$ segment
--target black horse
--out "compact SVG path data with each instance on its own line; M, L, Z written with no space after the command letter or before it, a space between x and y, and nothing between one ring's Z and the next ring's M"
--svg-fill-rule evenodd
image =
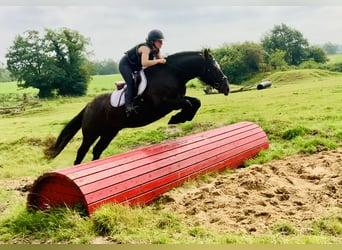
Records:
M144 126L157 120L163 117L175 109L181 111L170 118L169 124L175 124L187 121L191 121L201 105L200 100L185 95L186 89L186 84L189 80L197 77L205 83L215 88L221 93L228 95L229 91L229 84L227 78L221 70L218 64L206 48L205 50L196 52L182 52L168 56L166 64L159 64L145 69L145 73L148 83L146 89L141 96L137 98L139 109L139 113L127 118L125 112L125 107L113 108L110 103L110 93L105 94L98 96L90 103L64 127L56 141L45 153L51 158L56 157L63 149L80 128L82 128L83 138L82 144L78 150L74 164L80 164L92 144L100 137L93 150L93 160L99 159L101 154L120 130L124 128Z

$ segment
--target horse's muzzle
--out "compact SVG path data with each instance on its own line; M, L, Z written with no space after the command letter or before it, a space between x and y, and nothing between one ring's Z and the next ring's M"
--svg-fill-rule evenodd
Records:
M230 91L229 82L227 78L228 77L223 77L220 83L220 86L219 93L222 93L227 96L228 95Z

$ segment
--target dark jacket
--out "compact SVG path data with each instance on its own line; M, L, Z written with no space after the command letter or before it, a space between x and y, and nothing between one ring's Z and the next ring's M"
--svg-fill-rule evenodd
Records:
M141 55L138 51L138 49L142 46L147 46L151 51L149 55L149 60L151 60L155 58L159 51L154 51L153 45L148 43L141 43L126 52L125 53L132 68L136 69L134 70L139 70L142 68L141 59Z

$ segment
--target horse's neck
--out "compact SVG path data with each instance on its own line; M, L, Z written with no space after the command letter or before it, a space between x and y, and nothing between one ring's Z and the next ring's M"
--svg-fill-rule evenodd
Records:
M178 57L175 56L172 60L168 63L171 68L177 70L188 80L200 76L200 75L203 71L203 59L199 53L192 52L187 54L181 55Z

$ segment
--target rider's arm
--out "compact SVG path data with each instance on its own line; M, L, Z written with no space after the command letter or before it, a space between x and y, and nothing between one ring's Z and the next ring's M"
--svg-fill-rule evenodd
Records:
M157 59L149 60L149 56L150 50L147 46L141 46L138 50L141 54L141 63L143 67L149 67L159 63L165 64L164 63L167 61L159 55L160 58L159 59L157 55Z
M164 59L161 54L160 52L160 50L156 56L157 59Z

